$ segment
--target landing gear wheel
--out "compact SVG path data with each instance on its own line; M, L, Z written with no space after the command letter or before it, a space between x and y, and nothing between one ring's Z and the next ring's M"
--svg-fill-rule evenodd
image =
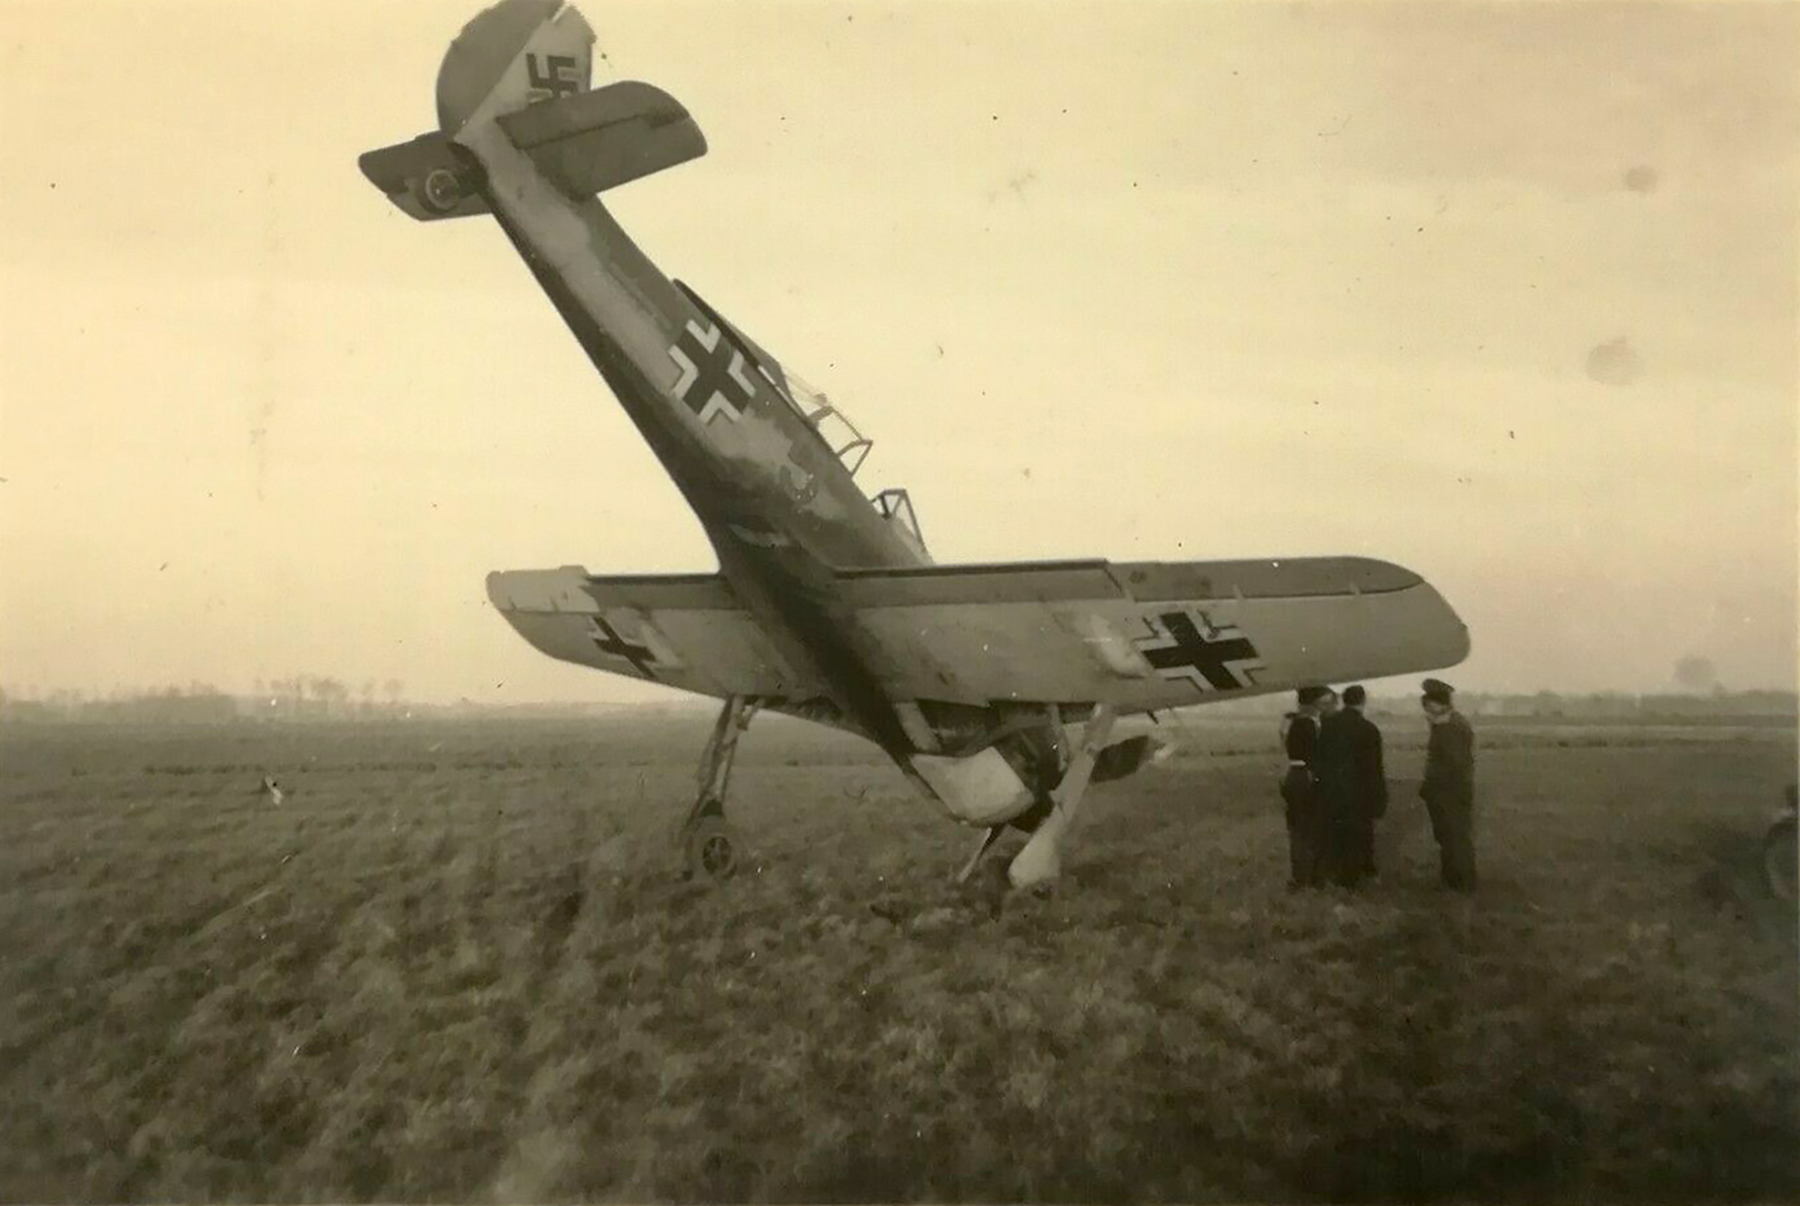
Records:
M1796 881L1800 876L1800 869L1797 865L1797 833L1796 822L1790 819L1773 825L1766 835L1763 850L1763 866L1765 878L1772 893L1780 899L1790 902L1796 900Z
M463 182L451 169L437 167L428 173L415 189L415 194L424 207L435 213L446 214L456 209L468 192Z
M685 869L689 879L698 876L714 881L722 881L733 877L745 861L745 846L734 828L719 817L704 817L691 827L685 841Z
M725 821L726 791L739 737L758 708L758 703L748 697L733 696L726 698L698 767L696 798L683 823L674 832L674 844L680 853L684 878L691 879L698 875L715 882L731 878L746 861L745 847L736 830Z

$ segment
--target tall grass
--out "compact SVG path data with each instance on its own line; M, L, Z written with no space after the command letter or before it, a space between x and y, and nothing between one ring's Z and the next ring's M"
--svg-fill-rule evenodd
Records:
M1183 754L1135 779L1096 790L1055 894L1001 899L945 883L975 835L948 825L855 742L792 723L758 721L739 761L733 817L756 846L751 869L722 889L675 879L667 832L685 805L706 721L609 721L168 732L0 733L0 1198L25 1199L981 1200L1779 1198L1800 1196L1800 1065L1793 918L1756 893L1754 842L1794 759L1793 733L1778 729L1583 730L1487 725L1481 767L1483 892L1472 902L1440 893L1422 816L1403 791L1383 830L1384 880L1365 893L1287 894L1271 739L1260 724L1190 724ZM1395 729L1395 773L1416 775L1417 735ZM291 792L279 810L253 791L272 772Z

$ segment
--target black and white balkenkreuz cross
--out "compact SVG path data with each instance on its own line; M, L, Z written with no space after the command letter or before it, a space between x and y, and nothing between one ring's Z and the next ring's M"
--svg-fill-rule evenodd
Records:
M1146 635L1135 638L1133 644L1162 678L1190 680L1200 691L1241 689L1254 683L1258 653L1253 644L1234 625L1215 626L1203 611L1192 609L1144 617Z
M634 643L627 640L605 620L596 615L590 617L590 638L598 651L606 655L627 660L638 673L647 678L656 679L654 652L646 645Z
M757 394L743 354L722 333L717 325L689 320L676 343L669 348L669 357L681 370L673 391L706 424L722 413L735 422Z

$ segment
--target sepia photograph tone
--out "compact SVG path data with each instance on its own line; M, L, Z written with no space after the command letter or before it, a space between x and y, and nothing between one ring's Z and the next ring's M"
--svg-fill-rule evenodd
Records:
M0 0L0 842L0 1202L1595 1202L1800 1200L1796 390L1800 375L1800 4L1575 0Z

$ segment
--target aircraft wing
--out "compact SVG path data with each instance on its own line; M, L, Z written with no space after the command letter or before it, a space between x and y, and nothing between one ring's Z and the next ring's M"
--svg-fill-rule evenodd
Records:
M715 574L594 577L577 565L554 570L492 572L486 581L491 602L529 643L551 657L711 696L743 695L798 700L824 695L823 687L793 670L722 577Z
M1460 662L1470 650L1467 630L1438 592L1416 574L1389 563L1357 557L1175 563L1083 561L847 571L840 584L881 654L877 673L897 696L974 703L1007 701L1110 703L1123 713L1182 706L1321 683L1339 683L1442 668Z
M840 571L841 598L855 610L860 630L853 642L891 697L899 701L1109 703L1125 714L1322 684L1436 670L1459 662L1469 653L1468 631L1437 591L1416 574L1384 562L1355 557L1177 563L1081 561ZM592 577L579 567L491 574L489 596L526 639L550 656L715 696L742 694L797 700L825 695L825 686L793 668L718 575Z

